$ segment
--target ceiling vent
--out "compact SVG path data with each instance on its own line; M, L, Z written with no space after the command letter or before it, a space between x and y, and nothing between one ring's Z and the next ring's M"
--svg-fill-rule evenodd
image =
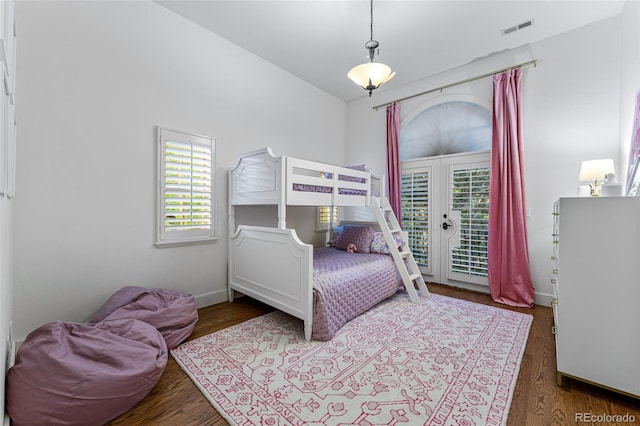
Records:
M533 19L531 19L516 25L502 30L502 35L507 35L515 32L529 27L533 25Z

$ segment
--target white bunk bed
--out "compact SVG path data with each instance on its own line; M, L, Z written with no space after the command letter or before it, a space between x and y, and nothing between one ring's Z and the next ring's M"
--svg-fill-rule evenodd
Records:
M270 148L266 147L246 154L240 157L235 167L230 170L229 183L229 207L237 205L277 205L279 209L278 216L278 228L286 228L286 205L309 206L370 206L372 196L380 196L383 192L383 183L382 178L365 171L283 156L275 156Z
M300 240L294 230L286 227L286 206L340 206L377 207L378 223L388 241L393 241L389 221L383 219L385 208L380 207L379 198L383 193L383 183L381 178L365 171L283 156L276 157L268 147L241 156L229 173L229 269L228 280L229 300L233 302L235 290L303 320L305 339L310 340L312 336L314 305L314 248ZM242 205L274 205L278 207L277 227L242 225L235 226L235 207ZM406 266L407 254L418 271L409 249L393 247L390 267L385 268L400 276L400 285L404 284L412 295L412 301L418 301L412 281L417 282L422 293L428 293L421 275L417 272L412 274ZM393 266L394 261L399 269Z

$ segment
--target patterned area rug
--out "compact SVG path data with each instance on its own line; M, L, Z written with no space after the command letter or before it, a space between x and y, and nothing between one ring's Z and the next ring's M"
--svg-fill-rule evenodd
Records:
M304 341L302 321L277 311L183 344L171 351L172 355L212 404L231 425L386 425L397 424L418 425L505 425L517 376L533 316L433 294L420 305L410 303L405 293L399 293L344 326L332 340L328 342Z

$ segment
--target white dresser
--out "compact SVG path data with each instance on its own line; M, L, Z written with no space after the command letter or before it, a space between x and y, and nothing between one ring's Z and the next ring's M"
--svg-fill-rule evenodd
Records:
M558 383L562 383L563 377L570 377L640 398L640 197L583 197L579 198L562 198L554 205L553 246L554 276L552 280L555 298L553 305L554 312Z

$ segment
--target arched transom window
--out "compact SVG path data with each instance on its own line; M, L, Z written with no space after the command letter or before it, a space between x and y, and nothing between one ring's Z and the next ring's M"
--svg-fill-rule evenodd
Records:
M399 152L401 161L434 156L477 151L491 149L491 113L489 109L475 103L459 101L441 103L425 110L410 121L401 131L399 142Z

